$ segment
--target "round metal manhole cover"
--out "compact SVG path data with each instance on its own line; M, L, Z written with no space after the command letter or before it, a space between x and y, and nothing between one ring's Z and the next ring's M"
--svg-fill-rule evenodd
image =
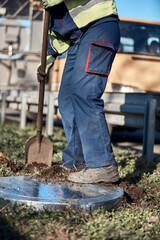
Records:
M100 207L102 207L107 210L110 211L117 208L120 204L123 198L124 193L122 189L118 187L114 186L110 187L103 186L100 184L82 184L68 183L60 184L44 183L35 179L33 179L27 176L12 176L10 177L0 177L0 205L5 205L9 201L13 204L25 204L29 206L34 206L37 210L42 209L53 209L53 210L70 208L80 210L91 212Z

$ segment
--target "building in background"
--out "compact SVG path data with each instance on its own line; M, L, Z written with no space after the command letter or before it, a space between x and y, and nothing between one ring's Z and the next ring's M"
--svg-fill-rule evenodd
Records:
M1 34L0 43L0 89L10 89L14 88L19 89L25 89L26 87L32 89L37 88L36 74L36 70L37 66L40 61L40 57L42 41L42 27L43 11L41 1L17 0L0 0L0 36Z

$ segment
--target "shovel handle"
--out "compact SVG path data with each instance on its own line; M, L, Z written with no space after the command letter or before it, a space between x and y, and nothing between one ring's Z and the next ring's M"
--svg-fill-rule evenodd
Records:
M45 14L43 28L43 39L42 46L41 63L41 72L44 72L45 74L46 62L47 49L48 39L48 33L49 19L50 13L49 9L45 9ZM38 106L37 123L37 136L39 144L41 142L42 134L42 125L43 109L44 97L45 85L45 81L40 81L39 90L39 99Z
M49 9L45 9L44 25L43 28L43 38L42 47L41 62L41 72L44 72L45 74L46 62L46 58L48 39L48 31L49 21L50 13Z

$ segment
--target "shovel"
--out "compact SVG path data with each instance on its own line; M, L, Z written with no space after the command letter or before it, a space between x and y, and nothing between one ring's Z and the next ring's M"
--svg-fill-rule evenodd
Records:
M44 79L40 81L39 90L39 100L38 104L37 125L37 134L29 139L27 141L25 145L25 159L26 163L30 164L34 162L39 163L43 163L49 166L51 166L52 161L53 147L53 146L50 140L42 135L42 125L43 109L44 97L45 85L45 81ZM43 40L42 47L41 64L40 71L45 75L46 60L47 42L48 34L49 16L50 14L48 9L46 9L45 12L44 24L43 31Z

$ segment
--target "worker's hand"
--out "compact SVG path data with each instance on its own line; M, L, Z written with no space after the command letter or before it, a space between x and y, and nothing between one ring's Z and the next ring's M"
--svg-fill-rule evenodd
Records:
M51 7L60 3L64 1L62 0L42 0L44 8L45 7L46 8Z
M48 83L49 75L49 71L52 67L54 63L55 59L53 56L49 55L48 57L47 55L46 64L45 72L43 72L40 70L41 66L41 64L38 65L37 72L37 77L39 82L41 81L45 81L45 83Z

